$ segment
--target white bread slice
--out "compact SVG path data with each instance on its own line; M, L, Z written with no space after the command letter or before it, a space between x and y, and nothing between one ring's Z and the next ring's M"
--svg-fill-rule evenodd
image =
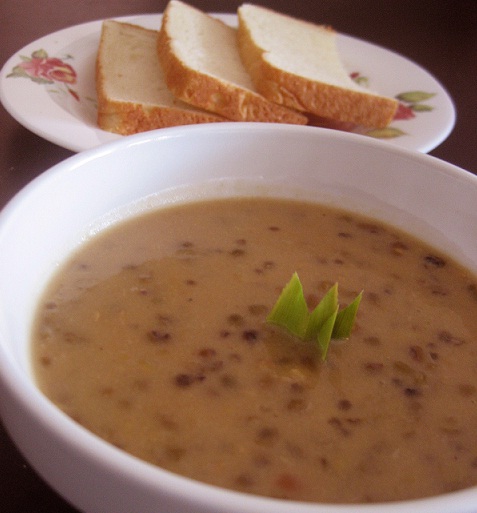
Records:
M332 28L307 22L252 4L244 4L238 8L239 25L238 32L238 42L241 58L252 79L257 90L268 99L295 109L339 121L374 127L383 127L389 124L392 120L398 105L397 100L375 94L355 83L349 76L342 63L336 44L336 33Z
M156 49L158 31L145 29L136 25L108 20L103 22L99 47L96 62L96 85L98 101L97 123L99 127L107 131L127 135L153 129L179 125L225 121L225 119L204 111L201 111L175 99L165 84Z
M168 87L175 96L192 105L218 114L234 121L248 121L279 122L295 124L306 124L307 118L298 112L269 101L257 93L250 77L242 64L238 50L236 29L192 6L178 0L171 0L164 11L157 49Z

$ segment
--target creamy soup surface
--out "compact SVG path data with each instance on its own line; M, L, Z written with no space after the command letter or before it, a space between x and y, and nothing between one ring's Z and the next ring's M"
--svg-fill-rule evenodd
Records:
M295 500L355 503L417 498L477 485L477 278L443 255L407 235L369 219L307 203L288 200L241 198L197 202L164 208L120 224L97 236L68 261L48 288L39 309L33 335L32 352L36 377L43 392L76 421L121 449L161 467L208 483L249 493ZM310 309L338 281L341 308L365 290L350 340L333 342L324 363L315 344L294 339L264 320L294 271L300 276Z

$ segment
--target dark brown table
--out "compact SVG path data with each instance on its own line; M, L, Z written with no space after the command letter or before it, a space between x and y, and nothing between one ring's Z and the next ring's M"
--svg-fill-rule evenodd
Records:
M339 31L391 49L420 64L438 79L453 97L457 111L456 128L446 140L430 154L477 174L477 2L472 0L299 0L295 2L277 0L256 2L309 20L332 25ZM54 31L81 23L98 19L134 14L162 12L167 0L86 0L75 2L68 0L0 0L0 67L14 53L27 44ZM0 105L0 209L21 188L36 176L53 165L70 156L71 152L40 138L21 126ZM0 423L0 510L4 513L64 513L76 511L47 486L19 453ZM190 0L197 7L210 12L234 12L240 3L229 0Z

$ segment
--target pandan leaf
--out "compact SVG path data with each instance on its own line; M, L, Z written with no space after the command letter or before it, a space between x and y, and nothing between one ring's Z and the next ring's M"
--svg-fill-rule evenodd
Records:
M294 273L291 279L282 291L275 305L267 318L268 322L284 327L294 335L303 338L306 332L309 314L305 298L304 297L302 285L297 273Z
M362 297L362 291L348 306L343 309L337 314L333 329L332 338L337 339L345 339L349 338L354 324L357 313Z
M310 314L304 297L302 284L296 272L282 291L278 299L267 318L267 322L283 327L292 334L303 340L310 340L316 342L321 351L322 359L326 360L331 338L349 338L362 297L362 292L343 310L339 311L338 294L338 284L333 285L314 310Z
M322 361L325 361L328 351L332 336L333 329L338 312L338 305L335 310L330 317L328 317L322 326L317 336L317 342L321 352Z
M327 293L309 316L307 329L305 335L305 340L311 340L316 339L320 330L325 323L334 313L338 306L338 286L336 283Z

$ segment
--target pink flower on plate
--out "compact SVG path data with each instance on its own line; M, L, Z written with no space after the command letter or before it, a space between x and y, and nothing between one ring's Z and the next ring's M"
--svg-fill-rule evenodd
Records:
M8 77L14 77L27 78L35 83L50 86L49 89L59 93L67 93L77 101L80 102L80 95L70 86L77 83L77 74L75 70L71 65L66 63L64 59L73 59L69 55L62 59L55 57L49 57L45 50L41 49L32 53L30 57L24 56L20 56L21 62L14 66Z
M30 57L22 57L22 62L15 66L9 76L14 77L26 77L38 83L47 83L62 82L66 84L75 84L77 79L77 74L73 67L65 62L61 59L54 57L48 57L48 54L43 50L39 50L32 53Z
M411 119L415 117L415 114L411 107L410 107L406 105L401 102L399 102L397 110L394 116L394 120L406 120Z
M38 59L33 58L29 61L22 62L19 66L30 76L33 78L42 78L51 81L58 81L72 84L76 82L76 74L74 70L71 66L56 58Z

